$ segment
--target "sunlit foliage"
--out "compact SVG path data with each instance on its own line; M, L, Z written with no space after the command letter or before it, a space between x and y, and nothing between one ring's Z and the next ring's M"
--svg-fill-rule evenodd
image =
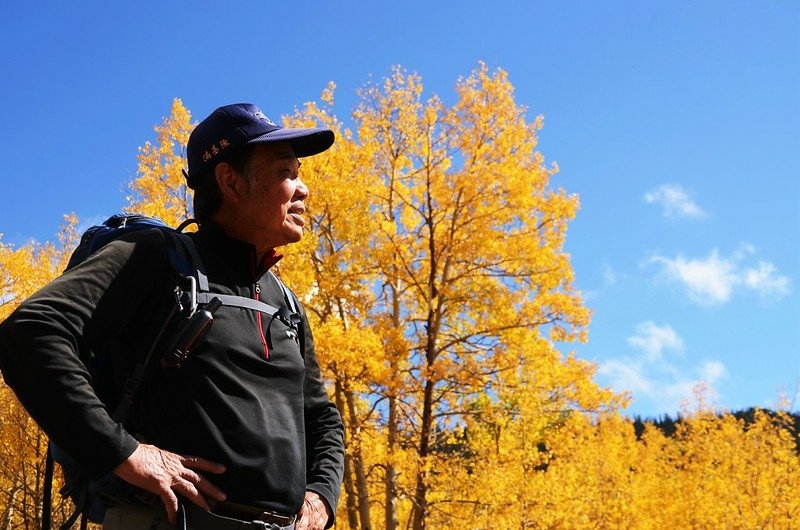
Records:
M157 134L156 143L147 142L139 148L138 163L138 176L130 185L131 193L128 197L128 210L159 218L169 225L174 227L189 216L191 200L190 191L186 185L183 172L186 168L186 145L193 126L190 113L183 105L180 99L175 98L173 102L170 115L154 128Z
M564 344L586 340L590 315L574 285L570 258L563 247L568 225L580 207L577 196L554 185L558 169L536 149L543 118L528 119L505 72L481 65L456 84L452 105L425 94L421 77L396 66L387 78L363 88L349 128L335 116L335 86L330 84L319 99L284 117L284 126L329 126L338 138L327 154L303 160L302 177L312 191L307 203L309 235L285 250L277 271L300 296L313 323L317 353L346 426L347 450L343 496L337 510L338 529L523 529L798 528L800 505L796 432L787 414L757 412L750 422L700 406L677 423L671 436L650 425L638 436L633 422L620 414L626 399L594 383L594 365L562 351ZM191 214L191 196L184 184L185 144L192 126L189 112L176 98L169 116L156 128L157 140L140 148L138 177L131 185L128 209L160 217L174 226ZM34 478L42 455L41 437L4 388L0 396L2 438L0 503L6 528L31 528L40 489ZM63 268L65 253L76 234L68 231L60 245L0 246L0 318ZM23 482L31 493L18 493Z

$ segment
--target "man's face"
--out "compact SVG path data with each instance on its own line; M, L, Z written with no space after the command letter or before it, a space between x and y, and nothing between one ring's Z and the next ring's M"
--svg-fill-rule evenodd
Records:
M249 239L261 253L266 249L280 246L299 241L303 233L305 207L304 202L308 195L308 190L299 177L300 164L289 144L282 142L257 146L250 164L249 177L243 176L249 183L238 207L243 231L250 234Z

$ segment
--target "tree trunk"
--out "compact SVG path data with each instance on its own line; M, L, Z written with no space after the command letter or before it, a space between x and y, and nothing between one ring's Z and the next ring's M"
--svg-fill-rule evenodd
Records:
M358 496L358 508L362 530L371 530L371 525L369 495L361 448L361 429L358 423L355 407L355 396L351 389L345 386L344 393L348 409L351 433L352 433L351 439L354 443L353 452L353 463L356 480L356 488Z
M395 463L395 454L397 445L398 425L398 398L393 391L388 394L389 416L387 430L387 461L385 477L385 530L397 530L399 524L397 510L397 471ZM393 325L396 330L401 330L400 309L399 282L395 279L392 285L392 313ZM397 378L397 358L404 352L390 352L391 373ZM394 270L395 278L398 271Z
M425 530L426 526L427 508L427 492L428 488L427 479L427 473L428 457L430 453L430 439L433 415L432 410L433 382L429 380L425 384L422 420L421 427L419 451L419 468L417 473L414 497L413 522L412 530Z
M350 451L346 451L344 462L344 485L346 501L346 506L349 528L352 530L359 530L356 494L353 478L352 459ZM346 411L343 393L343 383L338 376L335 382L335 397L336 405L343 417ZM345 432L345 439L347 439L347 429Z
M9 530L12 528L12 524L14 512L14 506L17 494L20 489L19 483L15 481L14 485L10 491L8 497L8 504L3 515L3 530Z
M397 397L392 395L389 399L388 445L387 460L385 479L385 524L386 530L397 530L398 526L397 503L397 471L394 459L397 441Z
M44 501L44 466L45 460L44 456L46 452L46 442L43 432L37 428L36 443L35 476L35 514L36 528L42 528L42 520Z

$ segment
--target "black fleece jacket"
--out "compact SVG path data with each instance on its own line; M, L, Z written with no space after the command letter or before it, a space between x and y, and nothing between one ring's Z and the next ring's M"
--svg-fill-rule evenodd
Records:
M223 306L216 312L213 324L180 369L160 369L142 390L126 428L110 419L132 360L153 343L174 299L164 235L156 229L129 235L113 242L33 295L0 325L0 370L25 407L51 438L94 478L109 472L130 456L141 440L180 454L200 456L227 465L226 473L207 477L229 495L226 500L289 514L299 511L306 489L319 493L335 511L343 472L343 429L340 415L326 395L305 313L300 309L305 338L304 356L292 331L280 321L248 309ZM275 307L288 306L281 289L267 269L275 262L256 263L255 248L228 236L217 227L209 223L192 236L204 263L212 292L256 298ZM93 381L85 365L95 366Z

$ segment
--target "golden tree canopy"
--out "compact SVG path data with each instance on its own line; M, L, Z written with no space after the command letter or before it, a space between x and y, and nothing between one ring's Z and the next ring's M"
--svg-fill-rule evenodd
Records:
M586 340L590 314L573 283L573 271L564 246L568 226L580 206L577 196L553 185L558 170L537 149L543 118L528 119L505 72L481 65L455 85L455 101L449 106L436 96L425 98L421 77L396 66L385 80L362 88L350 129L335 116L333 83L323 91L319 103L309 103L283 119L287 127L331 127L338 140L326 154L304 159L301 176L312 192L306 203L309 232L301 242L286 248L277 271L301 298L312 322L318 356L347 429L344 495L338 509L337 527L354 529L447 528L792 528L799 514L796 429L787 415L756 412L749 422L701 408L687 416L672 436L650 426L637 436L631 421L618 414L625 399L594 383L594 365L560 351L560 343ZM170 113L155 129L156 138L139 149L139 177L131 183L128 210L155 216L174 226L191 216L191 191L184 185L185 146L192 128L190 112L175 98ZM0 393L0 503L6 528L35 528L41 491L43 439L4 387ZM17 248L0 242L0 318L62 270L76 239L74 215L67 218L59 244L30 243Z

